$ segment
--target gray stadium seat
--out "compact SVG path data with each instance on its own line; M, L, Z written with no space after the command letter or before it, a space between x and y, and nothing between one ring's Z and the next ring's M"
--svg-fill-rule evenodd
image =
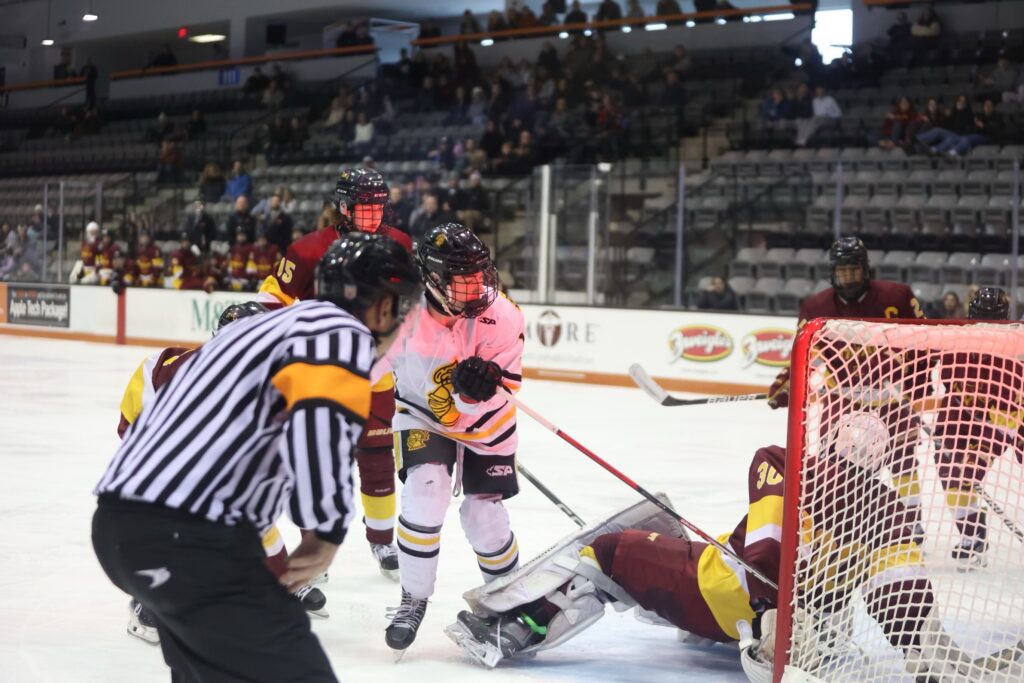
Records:
M753 277L757 265L762 261L766 254L766 250L752 247L745 247L740 249L729 265L729 273L730 277Z
M793 259L795 253L793 249L789 248L773 248L767 250L758 265L757 274L759 278L770 277L782 278L784 270Z
M776 293L774 301L774 309L776 313L793 314L798 314L800 303L812 293L813 287L813 283L810 279L804 278L790 278L785 283L782 290Z
M939 283L941 275L941 265L946 262L947 256L946 252L930 251L924 251L919 253L910 265L908 269L908 279L912 281L927 283Z
M982 285L1004 286L1008 282L1012 256L1001 254L984 254L974 268L972 282Z
M771 312L772 308L772 303L776 294L782 290L784 286L784 282L781 278L775 277L765 277L763 278L758 278L753 287L746 295L745 309L750 312Z
M915 258L914 252L901 250L888 251L877 267L879 279L902 281L906 281L906 273Z
M913 293L923 307L927 308L935 304L943 296L944 291L939 284L928 282L914 282L911 286Z
M801 278L812 279L815 275L820 263L825 263L827 269L827 253L818 248L803 248L796 251L791 262L787 265L787 275L791 278Z
M964 252L953 252L949 257L946 263L941 266L941 282L948 284L967 284L970 280L970 276L975 266L980 259L980 255L976 253Z

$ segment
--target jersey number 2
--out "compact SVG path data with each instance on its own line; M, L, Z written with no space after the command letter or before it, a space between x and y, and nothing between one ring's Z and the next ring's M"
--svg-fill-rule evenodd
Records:
M782 481L782 475L772 466L767 463L762 462L757 468L758 478L756 485L756 489L760 490L766 482L769 486L774 486L778 484Z
M290 283L292 280L295 267L295 263L287 259L282 258L279 263L276 274L279 279L284 283Z

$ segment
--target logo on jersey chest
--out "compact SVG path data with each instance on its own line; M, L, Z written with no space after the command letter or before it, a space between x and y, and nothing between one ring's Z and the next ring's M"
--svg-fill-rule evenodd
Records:
M460 415L454 404L454 394L451 379L453 370L458 363L457 359L436 369L432 377L435 387L427 396L427 403L435 417L442 425L451 426L456 423Z

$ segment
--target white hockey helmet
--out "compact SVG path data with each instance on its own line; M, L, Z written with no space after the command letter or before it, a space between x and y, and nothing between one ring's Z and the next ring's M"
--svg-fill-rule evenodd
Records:
M100 225L95 221L90 221L85 228L85 234L87 239L94 240L98 237L100 230Z
M833 442L833 452L838 456L857 466L873 472L879 470L884 463L889 439L889 431L883 420L874 413L866 412L855 412L841 415L835 427Z

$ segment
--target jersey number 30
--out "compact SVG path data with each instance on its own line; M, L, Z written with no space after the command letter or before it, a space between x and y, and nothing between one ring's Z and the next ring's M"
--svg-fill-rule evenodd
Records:
M295 263L283 257L279 262L276 274L281 281L286 284L292 282L295 267Z
M782 475L772 466L767 463L763 462L757 468L758 477L756 485L756 489L760 490L766 482L770 486L778 485L782 480Z

